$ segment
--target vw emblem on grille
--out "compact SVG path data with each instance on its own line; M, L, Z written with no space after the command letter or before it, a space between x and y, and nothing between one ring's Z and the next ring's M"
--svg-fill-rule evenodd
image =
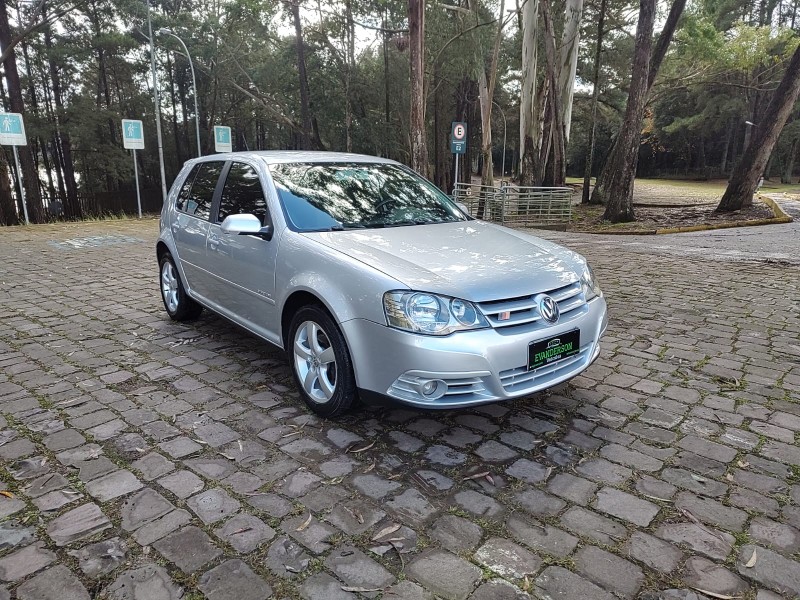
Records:
M543 319L550 324L554 324L558 321L560 314L557 302L552 297L542 294L538 299L538 305L539 311Z

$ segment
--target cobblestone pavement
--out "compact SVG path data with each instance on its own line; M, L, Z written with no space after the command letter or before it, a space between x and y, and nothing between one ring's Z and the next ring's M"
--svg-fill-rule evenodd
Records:
M800 314L800 269L791 265L722 261L575 239L594 265L609 299L612 318L601 358L582 376L545 394L468 411L425 413L397 407L362 409L337 422L323 422L306 412L292 386L286 361L278 351L207 313L191 325L169 322L158 295L154 250L157 222L115 221L0 231L0 490L0 600L173 599L342 598L516 600L524 598L689 600L705 597L767 600L800 597Z

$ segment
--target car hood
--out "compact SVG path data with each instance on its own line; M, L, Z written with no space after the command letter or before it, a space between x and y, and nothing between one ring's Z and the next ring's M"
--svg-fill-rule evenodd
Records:
M522 296L557 288L578 280L586 262L580 255L545 240L503 227L479 221L464 222L372 229L306 233L302 235L377 269L412 289L437 293L479 302Z

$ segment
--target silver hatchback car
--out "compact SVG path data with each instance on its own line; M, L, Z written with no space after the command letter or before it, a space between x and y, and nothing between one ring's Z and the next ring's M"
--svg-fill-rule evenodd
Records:
M598 355L607 320L606 303L594 275L582 256L543 239L471 218L435 186L398 162L354 154L280 151L219 154L188 161L174 183L162 212L157 250L162 298L169 316L177 321L195 318L204 306L287 352L298 387L309 408L323 416L335 416L348 409L357 397L387 397L419 407L457 408L527 395L570 379L585 370Z

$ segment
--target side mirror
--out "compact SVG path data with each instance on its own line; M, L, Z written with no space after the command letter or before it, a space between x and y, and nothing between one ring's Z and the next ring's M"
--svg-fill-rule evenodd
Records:
M234 214L225 218L220 227L222 232L226 234L241 235L256 235L268 240L272 239L273 229L271 225L263 226L258 218L251 214Z
M465 214L470 215L470 213L468 207L464 204L460 202L456 202L456 204Z

